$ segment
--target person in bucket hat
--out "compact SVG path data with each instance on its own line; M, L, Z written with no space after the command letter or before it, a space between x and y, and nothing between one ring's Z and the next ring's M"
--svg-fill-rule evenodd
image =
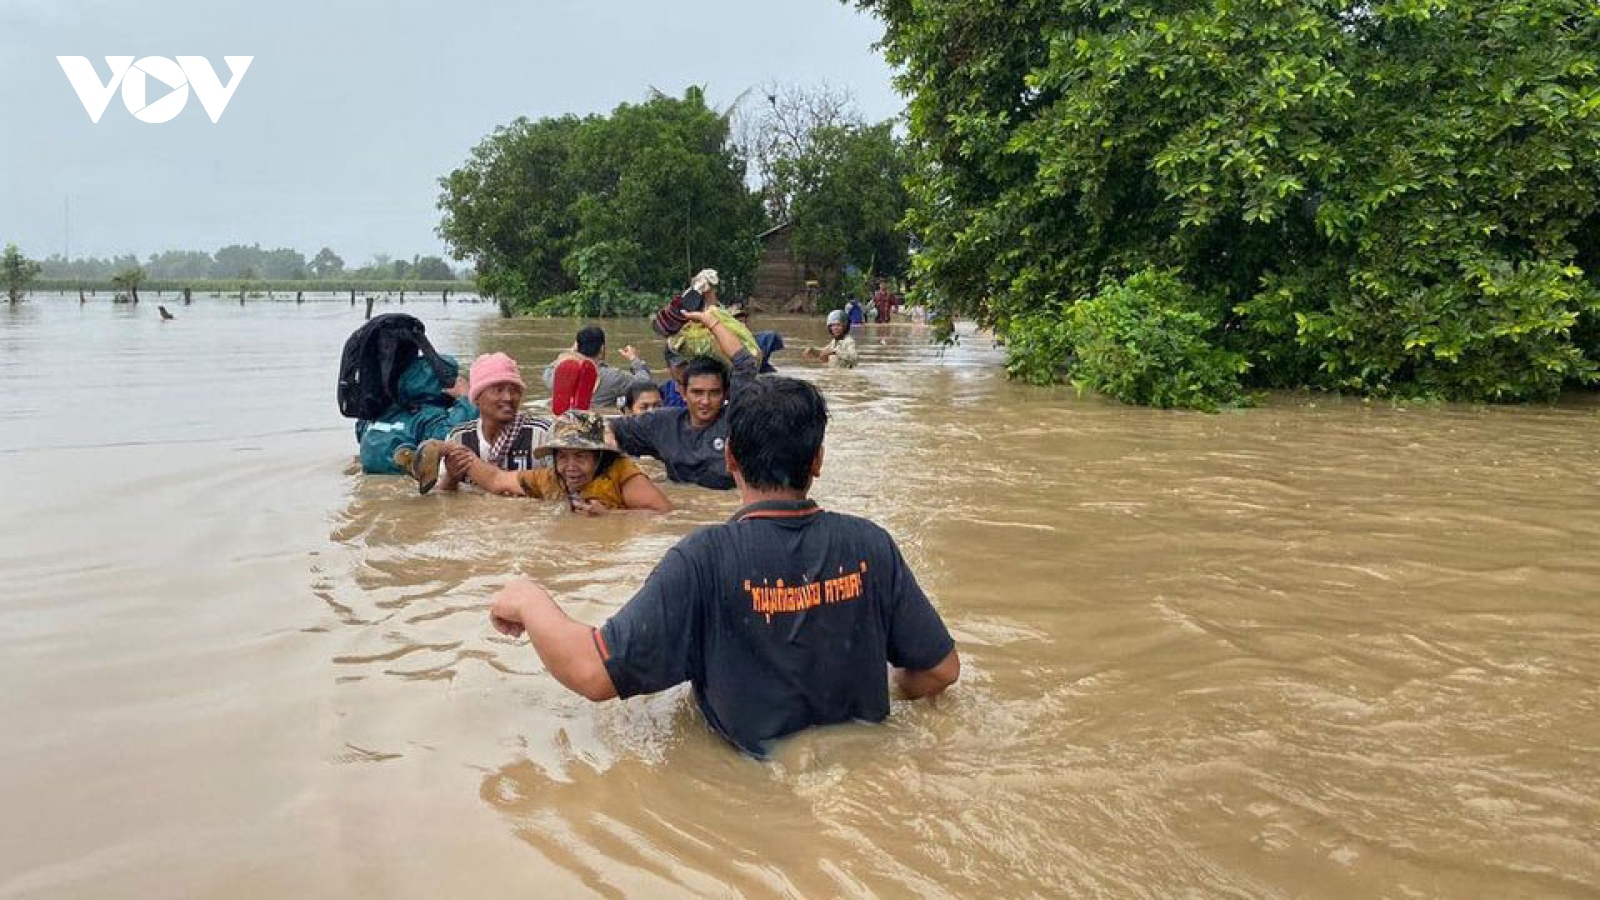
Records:
M464 465L471 480L488 491L504 495L566 500L571 510L595 516L618 510L672 511L671 501L631 459L607 445L605 422L599 414L586 410L570 410L555 419L548 439L533 451L537 457L549 460L552 465L516 472L497 469L456 445L444 447L445 454L461 457L447 459L447 464L458 463Z

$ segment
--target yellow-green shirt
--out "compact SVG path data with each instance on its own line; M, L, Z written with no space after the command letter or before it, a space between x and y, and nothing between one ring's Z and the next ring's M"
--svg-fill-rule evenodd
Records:
M619 456L602 472L579 492L579 499L596 501L612 509L627 508L622 491L623 485L634 477L644 475L631 458ZM553 467L542 467L518 472L518 481L529 496L546 499L563 499L567 497L567 491L564 483Z

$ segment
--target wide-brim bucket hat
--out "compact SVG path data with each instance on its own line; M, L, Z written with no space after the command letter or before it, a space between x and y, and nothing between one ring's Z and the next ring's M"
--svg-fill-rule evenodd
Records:
M602 453L602 464L618 455L615 449L607 445L605 438L605 427L603 418L593 411L573 409L563 413L554 420L550 437L533 451L539 457L552 456L557 449L588 450Z

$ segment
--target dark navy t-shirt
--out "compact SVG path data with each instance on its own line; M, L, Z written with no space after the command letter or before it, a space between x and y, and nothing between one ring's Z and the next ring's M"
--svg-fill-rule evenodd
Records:
M651 456L663 462L670 481L695 484L716 490L730 490L735 484L726 469L724 451L729 427L725 413L709 425L698 429L692 425L688 409L682 404L676 407L665 406L640 415L611 419L610 427L620 449L631 456ZM730 397L738 395L757 375L757 361L746 350L740 350L733 356L729 389Z
M808 727L854 720L881 721L890 712L886 664L919 671L936 667L954 647L954 642L886 531L865 519L821 511L814 503L773 501L746 506L730 522L696 532L671 549L634 598L596 633L612 684L620 697L656 692L689 680L708 723L742 750L762 756L765 742Z

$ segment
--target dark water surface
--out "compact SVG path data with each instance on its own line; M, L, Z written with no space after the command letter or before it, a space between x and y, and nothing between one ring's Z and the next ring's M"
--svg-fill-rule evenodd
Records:
M572 518L559 506L473 495L418 497L408 482L353 474L354 441L332 398L340 346L361 315L343 302L292 304L201 299L162 324L150 299L136 308L42 298L0 312L0 463L9 475L0 536L0 896L609 896L1590 897L1600 895L1600 409L1592 395L1547 408L1399 407L1334 398L1276 395L1258 409L1212 416L1135 409L1005 382L986 337L940 351L916 324L861 329L862 368L835 372L802 361L797 348L823 336L816 320L768 319L790 339L779 366L822 385L834 408L819 501L876 519L893 533L963 647L963 682L938 703L899 704L887 725L834 728L787 741L768 765L741 758L706 731L685 691L594 706L559 689L527 646L492 634L486 597L513 575L543 580L578 618L598 624L623 603L677 538L734 510L735 496L669 486L681 510L661 520ZM497 320L490 305L438 304L410 304L446 352L510 351L532 383L576 323ZM642 321L608 324L614 346L651 337Z

